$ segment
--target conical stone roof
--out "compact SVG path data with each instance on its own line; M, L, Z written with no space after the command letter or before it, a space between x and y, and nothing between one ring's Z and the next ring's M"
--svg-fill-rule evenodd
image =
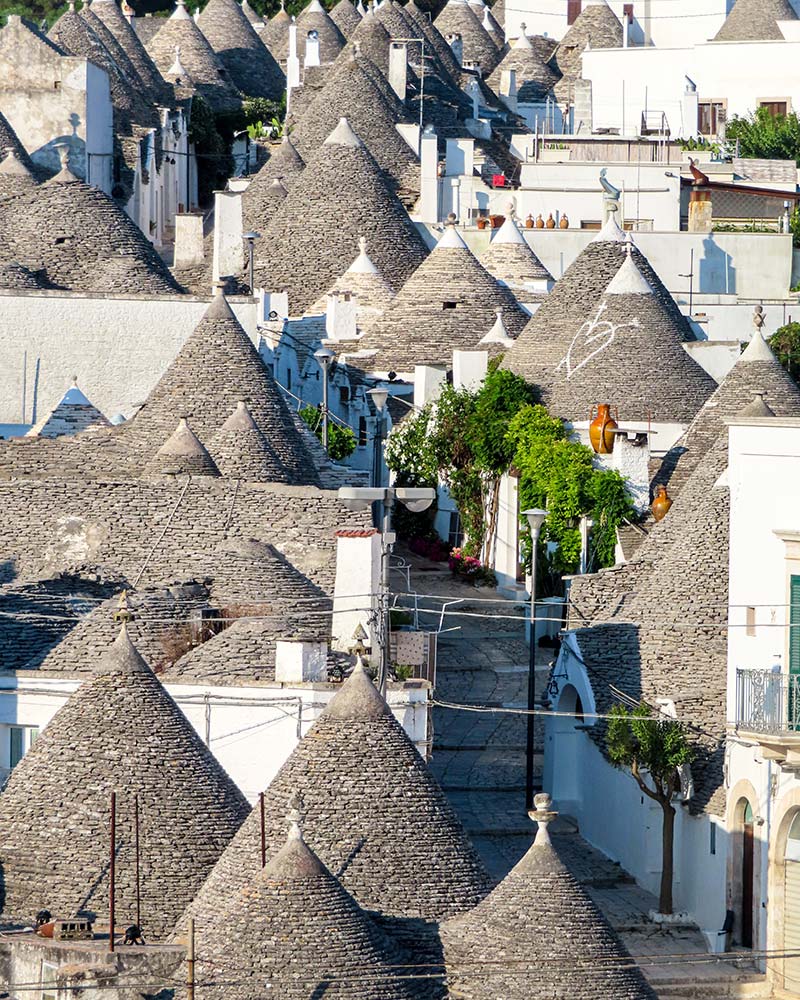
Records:
M332 1000L372 1000L376 997L400 1000L419 994L421 988L408 987L401 977L399 950L358 905L305 842L299 826L299 798L291 802L289 836L281 848L239 893L232 896L213 927L201 922L195 929L199 975L226 984L206 990L212 1000L234 997L238 1000L256 1000L263 995L264 982L287 1000L306 1000L321 993Z
M146 45L147 50L162 74L167 73L174 62L176 47L180 49L180 59L198 91L214 112L224 114L237 111L241 105L241 98L226 69L185 7L185 0L179 0L173 13Z
M34 165L29 155L12 127L4 115L0 111L0 152L7 159L10 150L14 150L18 158L27 169L32 173L34 172Z
M428 254L424 242L377 164L347 121L343 119L321 146L292 187L280 211L256 245L257 276L260 284L273 291L288 290L292 315L300 315L337 280L340 274L341 261L350 259L360 234L370 233L370 255L381 273L394 288L399 287Z
M167 101L169 97L169 90L159 72L127 18L123 13L115 0L92 0L90 10L102 22L115 38L127 55L145 86L151 102Z
M263 18L257 13L247 0L243 0L242 5L242 10L248 20L254 27L257 31L261 28L263 28L264 22Z
M389 917L434 921L472 908L488 891L490 880L447 800L404 731L360 664L281 768L265 793L267 856L271 859L283 846L285 804L294 792L302 794L306 816L304 835L309 846L364 908ZM186 913L195 917L199 925L214 919L234 893L250 884L259 867L260 813L255 809Z
M218 295L135 417L121 428L118 435L134 453L147 457L155 453L174 428L180 414L190 414L194 431L202 442L210 442L231 416L240 400L247 399L251 415L270 447L271 462L270 481L294 484L317 484L317 474L280 391L223 296Z
M116 906L118 927L135 922L134 796L139 801L142 927L147 938L164 939L248 813L246 801L133 646L124 628L114 643L104 651L95 672L60 709L13 772L0 798L0 862L3 872L3 917L28 923L42 907L61 917L88 911L107 921L110 794L117 792Z
M521 33L487 79L487 84L499 94L503 71L515 70L518 100L525 102L538 102L544 100L560 77L543 61L525 34L523 24Z
M419 162L417 156L396 129L396 118L364 67L364 57L355 56L335 66L325 85L298 122L292 134L292 139L303 158L308 161L323 144L342 117L347 118L352 128L387 175L393 179L397 190L417 197L419 190Z
M492 15L499 24L503 27L505 26L505 0L495 0L491 8Z
M82 6L79 15L87 24L100 40L129 86L137 88L137 92L147 101L151 101L146 85L125 49L91 6Z
M78 387L76 379L71 387L56 405L52 408L27 432L26 436L47 437L56 437L75 434L95 426L110 426L108 420L90 401Z
M181 418L177 427L146 467L145 475L176 475L219 476L219 471L209 453L194 433L185 418Z
M119 206L103 192L80 181L66 168L48 182L6 200L0 218L0 261L14 261L34 272L40 272L49 287L92 293L106 293L120 290L103 271L109 266L124 258L126 278L125 290L133 293L174 294L181 290L161 258L139 228Z
M735 0L733 7L715 37L714 41L740 41L783 40L784 37L778 25L777 21L793 21L797 19L797 15L788 0Z
M536 795L537 811L529 814L540 821L534 845L495 889L469 913L446 922L440 930L451 991L467 1000L527 1000L532 995L541 1000L655 1000L655 995L639 970L630 966L630 955L590 897L560 859L549 838L546 825L555 814L549 811L550 795Z
M351 34L347 44L338 58L337 63L342 62L352 57L357 45L360 54L370 60L378 69L384 77L388 79L389 67L389 52L391 37L383 24L378 18L374 10L370 9L360 21L358 25Z
M361 20L361 16L357 11L351 0L339 0L330 11L330 16L344 37L348 39L360 24Z
M689 423L715 389L715 382L685 351L683 344L687 337L687 322L676 322L673 312L665 307L629 254L625 259L588 320L576 329L565 353L549 374L546 386L542 386L542 398L550 411L561 418L574 421L588 419L592 407L602 399L618 405L622 420L651 420Z
M549 370L562 360L577 330L595 314L603 294L625 259L625 235L612 215L608 222L584 248L556 283L543 303L532 317L503 362L503 366L526 378L529 382L542 384L550 377ZM675 323L685 323L672 297L640 250L634 245L631 253L637 267L666 309L671 312Z
M555 62L563 77L569 80L580 78L582 66L581 57L588 45L593 49L623 47L623 30L620 22L605 0L595 0L586 4L560 41L555 54Z
M277 62L285 69L288 56L289 42L289 30L292 20L282 3L280 9L266 24L260 35L262 41L270 51Z
M480 258L481 264L499 281L511 289L520 300L527 301L525 294L529 295L531 290L525 286L530 282L552 281L552 277L547 269L541 262L509 214Z
M453 54L452 49L435 24L431 21L428 13L420 9L415 3L411 2L404 9L408 17L421 31L428 44L435 53L447 81L454 84L460 81L461 69Z
M345 37L318 0L311 0L296 19L297 29L297 52L301 66L304 65L307 35L312 30L318 32L320 65L325 65L333 62L345 44Z
M359 237L359 254L343 275L338 279L327 293L319 298L309 310L309 314L318 314L327 312L327 295L333 292L349 292L357 296L357 309L359 325L366 324L384 312L394 296L392 288L382 276L368 255L366 237Z
M14 146L10 145L3 151L4 157L0 163L0 198L11 195L29 192L36 184L36 180L31 170L20 156Z
M270 481L278 461L269 444L255 422L245 402L239 401L235 409L211 440L209 445L209 449L218 467L225 476L250 481Z
M286 86L285 74L270 52L262 42L236 0L210 0L203 9L197 22L200 29L225 68L235 87L245 95L276 100L280 98Z
M448 227L431 254L399 291L383 315L370 326L359 342L359 350L378 352L366 362L358 361L373 370L410 372L416 364L451 364L453 349L475 350L476 331L485 332L493 325L496 308L502 308L506 328L512 336L519 334L527 322L527 315L520 307L511 291L496 281L469 250L455 227Z
M772 352L758 329L749 344L714 392L699 411L684 434L663 459L660 469L654 478L654 485L668 484L671 497L675 496L715 442L725 431L725 420L742 415L742 410L752 403L754 393L763 393L764 400L774 414L780 417L800 417L800 389Z
M435 20L435 26L445 38L449 34L461 34L463 49L463 60L479 63L484 78L492 73L500 58L500 53L494 40L485 29L470 4L463 0L449 0Z

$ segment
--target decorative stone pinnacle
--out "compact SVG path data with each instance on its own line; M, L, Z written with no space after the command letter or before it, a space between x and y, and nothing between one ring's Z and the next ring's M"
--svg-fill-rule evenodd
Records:
M289 832L288 836L290 840L302 840L303 804L302 797L298 791L294 791L290 797L288 804L289 808L289 812L287 816L287 820L289 824Z
M75 13L75 0L69 0L68 9L70 13Z
M59 143L54 146L57 149L62 170L68 170L70 158L70 149L68 143Z
M537 834L534 842L534 846L550 845L551 843L548 826L558 815L557 811L551 809L552 803L551 796L547 793L538 793L534 798L535 809L529 812L528 816L538 824Z
M360 254L366 254L367 241L365 236L360 236L358 242Z
M115 611L113 616L114 620L122 624L123 628L128 623L134 620L134 614L129 605L128 600L128 590L123 590L119 597L117 610Z

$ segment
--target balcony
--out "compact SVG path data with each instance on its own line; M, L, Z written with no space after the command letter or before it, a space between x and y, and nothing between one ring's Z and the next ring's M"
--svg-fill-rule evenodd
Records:
M800 675L789 675L768 670L738 669L736 680L736 731L751 736L761 745L764 757L778 761L794 768L800 768Z

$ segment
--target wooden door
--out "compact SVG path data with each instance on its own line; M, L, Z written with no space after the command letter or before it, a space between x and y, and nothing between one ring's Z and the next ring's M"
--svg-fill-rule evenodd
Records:
M741 945L748 948L753 948L753 908L754 900L753 885L754 863L754 827L752 819L744 824L743 835L742 880L743 889L742 898Z

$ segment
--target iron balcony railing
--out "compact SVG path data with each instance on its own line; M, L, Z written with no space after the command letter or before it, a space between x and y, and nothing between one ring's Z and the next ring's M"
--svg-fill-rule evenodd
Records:
M769 670L737 669L736 727L759 733L774 734L800 733L800 675L786 674Z

